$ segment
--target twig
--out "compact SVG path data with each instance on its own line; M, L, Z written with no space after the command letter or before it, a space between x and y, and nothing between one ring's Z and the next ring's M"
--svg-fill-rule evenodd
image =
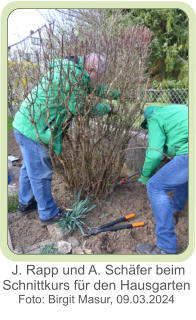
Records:
M142 149L151 149L159 152L163 155L170 160L173 158L171 157L170 157L162 151L155 148L149 147L131 147L133 148L128 148L124 150L121 151L124 152L125 152L129 150Z

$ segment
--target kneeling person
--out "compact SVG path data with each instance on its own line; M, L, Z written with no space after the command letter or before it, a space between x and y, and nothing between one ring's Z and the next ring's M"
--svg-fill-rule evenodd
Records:
M141 182L146 185L148 194L155 221L156 244L152 245L141 243L137 245L136 250L137 254L173 254L177 253L177 243L175 231L174 216L178 215L184 206L188 195L188 107L185 105L169 105L164 107L150 106L144 111L144 120L141 125L143 129L148 129L149 146L146 152L145 161L142 169ZM173 158L160 169L156 172L164 153ZM171 200L168 194L169 190L173 192Z

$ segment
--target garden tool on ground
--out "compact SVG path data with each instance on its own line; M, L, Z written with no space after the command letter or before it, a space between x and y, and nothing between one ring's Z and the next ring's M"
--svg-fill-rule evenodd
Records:
M118 186L120 186L124 184L127 184L133 182L137 182L139 178L141 175L141 171L138 171L129 176L125 177L124 177L118 182L114 185L114 188Z
M136 214L132 213L130 214L125 216L121 218L117 219L113 221L100 226L96 228L92 228L87 234L84 234L84 237L88 237L92 235L95 235L101 232L111 231L115 231L123 229L128 229L137 227L144 226L144 222L136 222L129 224L122 225L116 226L114 226L115 224L126 221L136 216L134 215Z

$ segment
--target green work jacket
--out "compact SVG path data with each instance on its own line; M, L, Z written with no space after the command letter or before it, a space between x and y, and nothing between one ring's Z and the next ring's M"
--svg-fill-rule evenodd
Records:
M147 118L148 137L149 143L145 158L144 164L142 170L142 182L145 184L148 180L154 173L159 166L162 159L164 153L170 157L172 157L183 154L188 154L188 107L185 105L169 105L162 107L157 107Z
M51 128L54 128L54 139L52 144L54 153L60 154L62 150L62 127L68 117L73 116L78 112L84 112L84 103L86 100L86 94L90 93L90 79L89 75L83 66L83 61L81 57L77 57L77 63L69 59L53 59L49 68L48 74L42 78L41 82L32 90L28 96L22 103L19 110L16 114L13 123L13 127L21 133L36 142L40 142L38 136L45 145L49 146L51 139ZM91 113L94 116L101 116L110 112L110 105L99 103L92 107ZM105 85L100 85L97 89L97 96L105 97L106 89ZM118 98L119 93L116 89L111 95L114 99ZM68 108L70 114L64 106L68 100Z

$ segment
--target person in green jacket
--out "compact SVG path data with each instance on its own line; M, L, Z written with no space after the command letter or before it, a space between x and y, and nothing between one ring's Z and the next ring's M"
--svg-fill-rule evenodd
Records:
M141 176L140 181L147 186L147 193L149 198L155 221L156 244L152 245L144 243L139 243L136 248L137 254L173 254L177 253L177 243L176 239L174 217L179 215L186 202L188 194L188 107L185 105L174 105L176 104L162 107L154 106L149 106L144 113L144 120L141 125L143 129L147 129L149 144L146 154ZM168 156L172 159L157 171L164 154ZM168 194L169 190L173 192L171 200Z
M107 87L102 84L98 85L97 80L106 70L105 60L103 56L92 53L84 57L75 56L63 59L53 59L49 65L48 72L32 90L27 97L22 103L19 110L16 114L13 123L15 138L20 147L23 158L23 164L20 171L18 213L20 215L24 215L37 209L40 217L40 224L43 226L57 222L65 217L67 212L58 207L54 201L51 192L52 170L51 162L47 148L51 147L56 154L60 154L62 149L62 137L65 130L67 130L72 118L78 113L83 114L86 112L85 107L86 95L92 91L92 87L97 96L101 97L105 97L107 92ZM89 113L93 116L102 116L108 114L111 110L110 105L99 103L90 107ZM115 90L109 94L113 99L117 99L119 95L119 91Z

